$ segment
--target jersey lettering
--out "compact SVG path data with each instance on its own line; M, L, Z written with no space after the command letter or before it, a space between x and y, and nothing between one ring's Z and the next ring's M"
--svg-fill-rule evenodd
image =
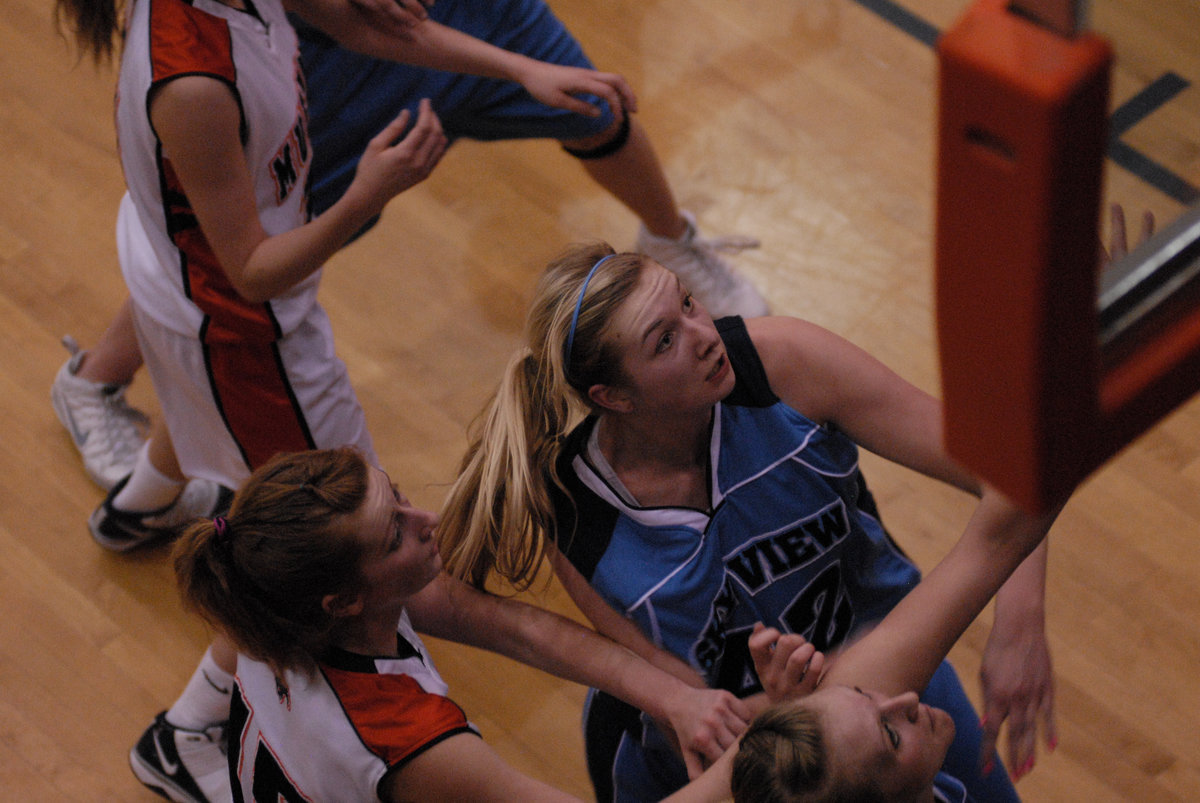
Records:
M838 501L791 529L749 542L730 558L726 560L726 567L753 595L792 571L802 567L826 552L849 534L850 530L844 505Z
M309 160L311 154L307 128L307 114L302 91L295 121L289 135L274 156L271 163L271 172L275 183L277 203L282 204L296 186L300 173Z
M712 602L708 623L692 649L694 660L712 683L740 694L756 691L758 685L747 643L751 629L744 626L734 630L734 612L740 604L754 605L754 600L770 592L771 586L782 578L811 564L842 542L851 533L845 505L839 500L791 528L749 541L725 560L725 577ZM842 642L850 633L854 620L853 607L845 588L839 559L826 566L782 608L775 603L767 604L768 608L782 609L776 625L789 632L801 634L822 651Z
M298 168L293 140L290 136L272 161L271 167L276 187L277 202L282 202L287 196L298 181Z

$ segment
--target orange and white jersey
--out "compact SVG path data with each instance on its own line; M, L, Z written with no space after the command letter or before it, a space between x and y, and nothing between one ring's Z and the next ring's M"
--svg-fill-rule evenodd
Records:
M191 205L149 120L150 95L172 80L187 76L207 76L228 86L240 109L243 150L251 173L258 216L269 237L298 227L308 220L307 185L311 151L308 139L306 101L295 36L279 0L258 0L241 11L211 0L135 0L131 11L119 77L116 119L121 158L128 190L118 225L118 245L123 273L134 300L160 324L209 342L270 341L292 330L314 303L319 274L314 274L271 302L251 304L234 291L199 227Z
M230 759L234 801L270 800L351 801L378 801L377 786L386 773L448 737L461 733L477 733L460 708L445 696L447 689L404 613L397 627L398 657L372 657L336 650L321 658L312 677L289 671L280 679L264 664L240 655L229 726Z

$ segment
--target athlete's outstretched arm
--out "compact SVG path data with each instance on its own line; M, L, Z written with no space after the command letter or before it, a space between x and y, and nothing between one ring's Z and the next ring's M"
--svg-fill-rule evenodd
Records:
M781 317L753 319L746 325L763 360L772 388L788 404L819 423L832 422L865 449L980 497L981 508L999 493L984 489L977 478L957 464L944 449L942 437L942 408L940 402L903 379L866 352L827 330L803 321ZM1047 547L1043 542L1016 571L996 596L996 615L984 657L982 674L986 720L984 747L989 757L1002 724L1008 721L1010 757L1016 773L1029 766L1040 725L1049 744L1054 744L1054 682L1049 649L1045 636L1044 607Z
M636 97L627 82L619 74L543 62L504 49L429 19L412 24L395 20L396 12L388 0L383 0L382 5L361 0L286 0L287 7L349 49L374 57L428 68L517 82L544 104L589 116L597 116L601 111L578 96L588 94L603 98L616 113L636 111Z
M493 651L570 681L599 688L665 722L676 731L690 765L698 775L703 763L716 760L742 731L753 713L741 701L727 692L689 684L650 663L614 641L559 614L509 598L486 594L443 573L409 601L408 610L415 627L430 635Z
M519 800L534 803L560 803L579 800L546 784L524 775L508 764L482 739L472 734L457 734L430 747L384 777L379 784L380 799L389 803L418 800L425 801L474 801L502 803Z
M703 687L707 684L698 672L677 656L653 644L634 623L612 608L587 581L561 552L551 548L550 555L556 575L573 601L598 632L629 649L650 664L690 685ZM768 704L765 695L759 694L740 700L736 721L727 714L702 721L702 728L687 724L681 727L679 717L689 715L687 709L673 715L669 713L665 720L651 708L641 708L657 720L667 722L680 738L679 747L690 777L697 778L707 763L712 761L737 740L752 717ZM699 733L699 740L686 738L687 733Z
M819 686L834 684L867 688L892 696L923 689L953 645L1016 568L1042 542L1055 516L1032 516L1020 510L997 494L987 493L959 539L943 559L875 627L845 649L825 671ZM751 652L761 673L772 661L780 661L778 652L800 648L800 643L785 638L763 638L769 631L760 631L751 640Z

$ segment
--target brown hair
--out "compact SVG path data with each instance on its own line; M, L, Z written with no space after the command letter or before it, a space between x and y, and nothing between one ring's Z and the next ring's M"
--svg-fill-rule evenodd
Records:
M322 606L326 596L351 592L361 580L362 549L346 522L362 506L367 494L368 466L361 454L351 448L278 455L254 472L235 496L228 516L220 520L201 520L190 526L175 547L174 567L185 603L230 637L244 653L277 669L311 667L313 657L329 647L338 621Z
M77 45L86 53L91 55L95 63L111 60L114 49L114 39L123 34L122 16L126 5L120 0L55 0L55 23L61 33L63 27L68 27Z
M539 280L525 326L526 345L510 360L496 394L471 426L469 447L460 466L460 473L445 502L438 533L445 567L452 575L481 587L493 571L519 588L529 587L546 555L546 538L554 534L554 513L550 495L551 482L562 486L555 473L564 435L589 406L586 393L593 384L613 384L620 379L618 355L606 334L609 320L638 284L645 258L633 253L617 254L605 243L572 246L546 268ZM565 349L582 289L583 294L570 355ZM586 278L601 259L611 256L590 279Z

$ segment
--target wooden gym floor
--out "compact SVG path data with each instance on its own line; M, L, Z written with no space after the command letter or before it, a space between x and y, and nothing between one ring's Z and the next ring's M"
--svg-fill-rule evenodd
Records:
M124 296L112 235L122 185L111 122L112 72L79 63L51 26L50 0L6 0L0 15L0 420L0 785L11 800L151 800L127 769L125 754L155 713L175 699L209 638L203 626L180 608L163 549L121 557L101 551L88 536L84 520L101 499L47 402L51 380L66 355L57 341L65 333L93 343ZM935 60L928 41L957 17L963 0L623 1L558 0L553 5L599 66L624 73L639 94L642 114L682 204L696 212L706 233L755 235L763 246L736 259L779 312L811 319L860 344L930 393L939 390L930 294ZM463 447L465 426L489 393L517 340L534 276L568 242L599 237L628 248L636 222L551 143L461 143L454 148L428 181L393 202L375 231L334 258L322 293L387 470L417 503L437 508ZM1048 627L1057 667L1060 744L1018 787L1033 801L1200 800L1200 401L1185 405L1095 474L1070 502L1052 536ZM1107 197L1171 220L1200 183L1200 8L1194 0L1094 0L1091 26L1113 39L1118 55L1112 104L1126 113L1119 142L1126 155L1106 168ZM583 690L480 652L435 642L437 661L456 698L500 753L522 768L587 798L578 722ZM889 528L924 568L954 542L972 501L867 455L863 459ZM990 612L958 644L952 656L973 695ZM136 404L155 410L148 380L141 378L130 393ZM557 587L538 594L543 604L571 613Z

